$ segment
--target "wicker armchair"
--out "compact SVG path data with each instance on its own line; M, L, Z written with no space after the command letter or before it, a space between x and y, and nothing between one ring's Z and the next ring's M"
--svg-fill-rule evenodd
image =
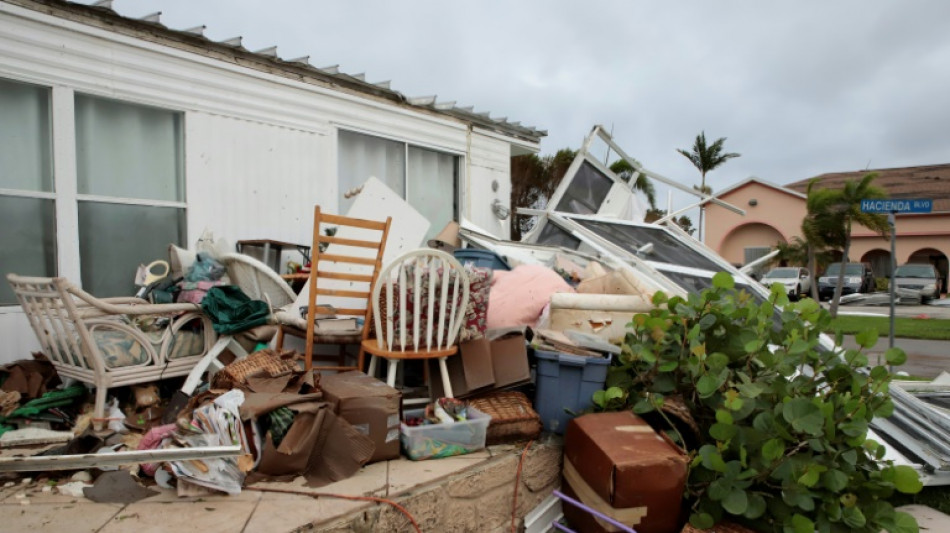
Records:
M62 378L71 378L94 385L96 389L94 413L96 430L104 426L107 389L188 374L215 342L212 324L195 304L152 304L135 297L96 298L62 277L50 278L28 277L8 273L7 278L44 351Z

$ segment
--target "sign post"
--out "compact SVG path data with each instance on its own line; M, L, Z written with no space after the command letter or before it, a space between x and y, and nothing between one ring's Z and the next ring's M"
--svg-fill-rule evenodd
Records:
M895 315L896 293L895 273L896 269L896 225L895 214L900 213L930 213L932 209L933 199L861 199L861 211L865 213L888 214L888 223L890 227L891 239L890 278L889 286L890 300L889 347L893 349L895 341Z

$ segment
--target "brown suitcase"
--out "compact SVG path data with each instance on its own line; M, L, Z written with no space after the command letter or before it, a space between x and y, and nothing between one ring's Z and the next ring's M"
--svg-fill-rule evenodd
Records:
M563 492L592 508L634 528L639 533L677 533L680 526L680 512L687 472L687 456L667 438L659 435L640 418L629 412L590 414L575 418L569 423L564 440ZM580 531L600 532L617 531L615 527L572 505L564 505L564 514L569 523Z

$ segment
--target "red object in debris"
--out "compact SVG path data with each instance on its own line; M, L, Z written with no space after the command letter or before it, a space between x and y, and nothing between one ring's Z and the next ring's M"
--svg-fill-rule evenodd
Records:
M638 533L673 533L679 531L680 510L687 473L688 457L666 437L657 434L644 420L629 412L588 414L571 420L567 428L564 441L564 493L626 525L632 526ZM565 506L563 512L569 523L578 530L595 532L612 531L609 524L573 506Z
M931 317L929 315L925 314L919 314L912 317L915 319L930 319Z

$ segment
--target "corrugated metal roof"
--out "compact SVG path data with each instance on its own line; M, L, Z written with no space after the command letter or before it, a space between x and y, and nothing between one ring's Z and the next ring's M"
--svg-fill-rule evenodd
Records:
M156 12L137 18L125 17L112 9L113 0L100 0L89 5L63 0L1 0L6 2L47 12L55 16L58 12L47 9L38 9L42 6L61 8L72 14L87 17L91 20L105 20L112 31L124 29L131 31L147 29L149 34L135 36L179 48L185 47L194 52L226 51L244 58L256 58L256 62L241 61L243 66L260 69L267 65L269 73L275 73L274 69L298 80L325 82L337 88L342 88L385 99L396 103L442 115L450 116L464 122L531 142L539 142L541 138L547 135L547 131L509 121L507 117L493 118L488 111L475 112L472 106L462 107L451 101L440 102L435 95L415 97L408 97L392 89L390 81L367 82L365 73L349 74L341 72L338 65L319 68L310 64L308 56L291 59L280 58L275 45L253 52L243 47L241 35L215 42L204 36L205 25L179 30L171 29L161 23L161 12Z

